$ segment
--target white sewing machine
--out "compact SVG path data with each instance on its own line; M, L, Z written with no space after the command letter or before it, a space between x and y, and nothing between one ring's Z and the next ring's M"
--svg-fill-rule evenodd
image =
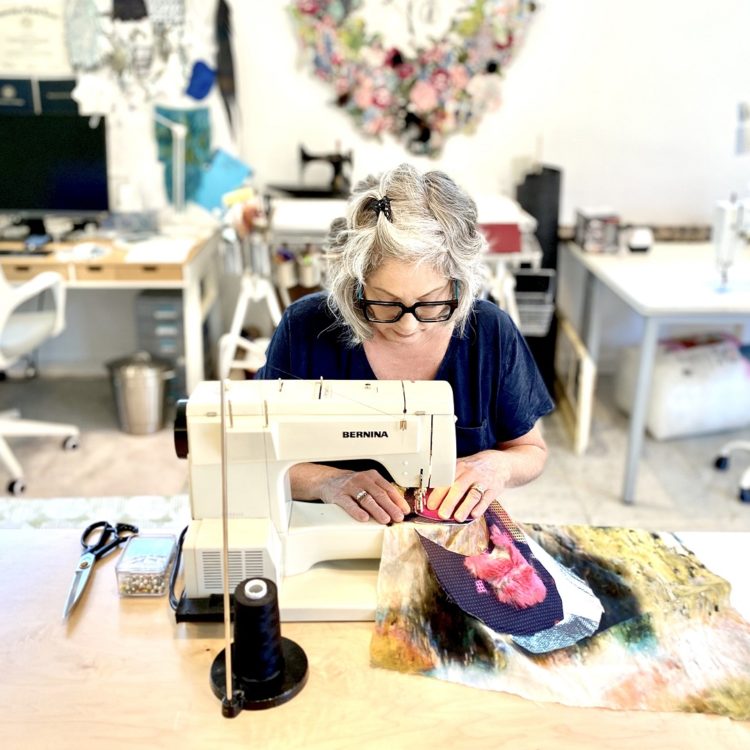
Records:
M397 484L410 489L450 485L454 480L456 454L453 399L450 384L438 381L329 381L281 380L273 381L224 381L226 466L222 469L221 383L201 382L187 402L183 421L178 414L175 440L179 456L188 456L192 520L183 544L185 596L190 602L223 593L222 474L225 470L228 514L228 550L230 591L246 577L264 576L277 582L282 620L373 619L376 578L384 527L376 522L359 523L338 506L292 500L288 472L295 463L370 458L382 463Z

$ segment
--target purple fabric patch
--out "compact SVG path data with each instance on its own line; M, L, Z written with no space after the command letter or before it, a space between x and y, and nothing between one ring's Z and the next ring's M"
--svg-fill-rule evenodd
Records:
M424 550L427 554L429 563L445 593L466 613L478 619L496 632L514 635L530 635L551 628L564 618L562 601L553 578L543 565L534 557L519 531L506 514L498 515L491 507L485 514L486 526L496 525L510 534L518 550L533 567L546 587L547 595L541 603L527 608L520 608L500 602L489 584L475 578L464 566L465 555L453 552L418 534ZM495 546L488 540L488 551Z

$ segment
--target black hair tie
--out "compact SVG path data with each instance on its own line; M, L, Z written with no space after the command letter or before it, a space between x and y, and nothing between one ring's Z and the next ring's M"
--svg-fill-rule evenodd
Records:
M382 211L388 221L392 223L393 221L390 199L386 196L378 200L372 199L370 206L375 213L376 219Z

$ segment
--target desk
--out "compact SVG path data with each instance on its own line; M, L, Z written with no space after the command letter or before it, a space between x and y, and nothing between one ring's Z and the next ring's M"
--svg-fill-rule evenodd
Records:
M636 390L630 419L622 498L625 503L634 503L638 463L641 454L651 379L659 335L664 326L676 324L736 323L750 318L750 248L744 247L729 272L729 289L723 292L718 290L719 276L715 263L713 245L709 243L682 243L656 244L648 253L594 254L584 252L572 242L565 249L587 272L584 308L584 339L590 355L597 363L601 336L601 301L607 290L621 299L636 313L644 319L645 329L640 351Z
M176 624L166 599L118 599L115 583L115 558L102 560L94 571L86 594L66 624L61 622L61 610L79 550L77 530L0 530L0 599L4 609L0 621L0 720L3 748L19 749L100 747L115 750L119 748L342 748L549 748L578 750L582 748L699 749L739 750L750 746L750 724L709 715L572 708L550 703L538 704L507 694L483 691L432 679L369 667L370 623L296 623L282 625L282 632L305 649L310 665L308 684L296 698L277 708L224 719L208 682L211 663L223 646L222 624ZM748 534L739 543L746 547Z
M62 275L67 289L164 289L181 290L186 377L186 386L188 394L204 377L203 323L218 296L218 273L216 259L219 243L218 234L205 232L188 243L189 247L179 260L167 261L162 260L132 262L128 259L129 249L125 245L97 239L96 244L108 249L107 255L94 259L73 258L73 244L53 243L48 246L54 252L45 256L0 255L0 267L8 281L24 281L43 271L56 271ZM0 249L22 249L18 243L0 242ZM173 238L165 238L165 243L173 242Z

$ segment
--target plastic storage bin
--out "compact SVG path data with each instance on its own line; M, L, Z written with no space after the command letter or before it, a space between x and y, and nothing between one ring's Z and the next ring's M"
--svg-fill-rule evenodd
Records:
M524 336L539 337L547 336L555 309L554 301L556 278L556 272L551 269L517 269L513 271L515 279L515 296L520 322L519 329Z

